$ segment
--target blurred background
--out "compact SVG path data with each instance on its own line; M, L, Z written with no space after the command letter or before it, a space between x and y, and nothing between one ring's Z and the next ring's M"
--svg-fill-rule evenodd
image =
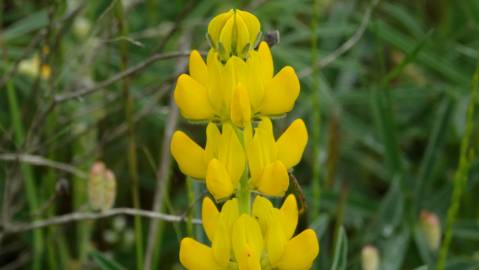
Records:
M305 119L310 132L310 139L302 161L293 172L300 186L292 184L291 191L301 198L304 209L299 228L311 227L319 234L321 250L313 269L412 269L436 265L443 236L447 231L451 236L446 264L447 269L479 269L479 163L474 154L479 143L477 114L467 112L473 101L473 77L479 58L479 1L417 0L373 1L351 0L199 1L193 0L53 1L1 0L0 8L0 269L181 269L178 260L179 239L189 235L208 243L201 227L194 224L205 189L203 184L184 177L169 154L169 139L173 130L182 129L203 145L205 126L190 124L179 116L170 99L177 76L186 71L187 57L192 47L206 53L208 46L205 37L208 21L215 15L231 8L250 10L261 20L263 33L280 32L280 37L272 49L276 70L286 65L294 67L301 81L301 93L294 110L285 117L274 121L277 135L296 118ZM449 230L445 226L454 191L457 217ZM168 213L169 223L154 213Z

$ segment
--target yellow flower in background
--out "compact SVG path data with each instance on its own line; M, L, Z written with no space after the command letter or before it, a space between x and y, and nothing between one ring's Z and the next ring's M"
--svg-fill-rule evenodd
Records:
M297 202L294 195L289 195L284 202L281 208L274 208L271 202L265 198L260 196L256 196L253 206L253 216L259 222L264 240L268 261L269 269L289 270L296 269L309 269L317 256L319 252L319 246L316 234L312 229L307 229L293 237L298 221L298 213Z
M284 67L275 76L271 53L267 44L262 42L257 51L251 51L247 61L235 56L229 58L224 65L218 58L218 53L213 50L209 52L206 63L197 51L192 51L189 63L189 75L185 74L179 76L174 93L175 100L184 118L194 121L219 121L224 122L231 121L236 125L242 127L253 119L262 116L275 116L284 114L291 111L299 94L300 86L298 78L293 68L289 66Z
M218 52L221 60L224 61L234 55L244 59L248 56L248 52L253 49L260 37L260 22L254 15L248 12L236 9L232 9L227 12L222 13L213 18L208 25L208 38L212 47Z
M185 174L197 179L206 179L206 185L211 194L218 200L229 197L235 190L244 171L246 163L244 150L234 128L231 124L224 124L221 133L215 124L211 123L207 127L207 138L206 147L203 149L184 133L180 131L176 131L173 135L171 145L171 151L173 156L177 162L181 171Z
M245 145L251 178L250 185L262 193L271 196L283 196L288 188L289 182L288 170L298 164L304 151L308 138L307 130L302 119L296 119L276 141L274 137L272 124L270 118L264 118L255 129L254 136L250 127L245 130Z
M39 74L40 78L41 78L46 80L50 78L51 72L51 68L49 65L45 64L41 64L40 59L38 55L35 55L31 58L20 61L18 68L18 71L23 74L27 75L31 77L37 77Z

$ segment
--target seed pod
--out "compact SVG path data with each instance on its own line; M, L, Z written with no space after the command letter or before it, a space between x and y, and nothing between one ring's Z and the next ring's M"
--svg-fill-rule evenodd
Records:
M441 227L439 219L437 215L433 213L426 210L422 210L420 217L421 229L423 233L427 243L428 247L431 251L437 251L439 248L441 240Z
M104 211L110 209L113 205L115 200L116 194L116 180L114 174L107 168L103 162L95 162L91 168L90 177L88 184L88 196L90 205L93 210Z
M367 245L362 248L361 256L361 260L362 270L378 270L379 268L380 261L379 254L377 248L371 245Z

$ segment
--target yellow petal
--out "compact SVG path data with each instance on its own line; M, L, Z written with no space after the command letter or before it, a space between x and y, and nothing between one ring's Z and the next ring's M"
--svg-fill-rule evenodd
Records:
M206 170L206 165L204 161L204 150L187 136L186 134L181 131L176 131L172 137L171 145L170 149L173 156L177 162L180 169L183 173L199 180L205 178Z
M288 188L289 184L289 176L286 167L279 161L275 161L275 162L268 164L265 168L262 176L260 180L257 184L257 189L264 194L271 196L283 196Z
M251 108L248 93L244 86L240 83L238 85L233 98L231 106L231 119L234 124L238 126L242 127L251 120Z
M259 225L253 218L248 215L244 214L240 216L233 226L232 241L233 250L235 257L239 264L239 269L261 269L259 260L263 250L263 239Z
M282 69L276 76L265 85L265 90L263 103L260 112L265 115L280 115L291 111L298 96L299 95L300 87L299 81L293 68L288 66Z
M219 39L220 33L226 22L234 13L232 9L228 11L220 14L214 17L210 22L208 26L208 33L213 43L212 45L216 46Z
M229 231L225 224L221 223L217 228L214 239L212 243L212 249L215 260L218 264L227 269L230 259L231 249L231 239Z
M246 61L247 67L244 75L246 76L242 82L247 90L250 100L252 110L252 114L258 113L260 108L263 101L264 93L264 87L266 80L262 75L265 71L263 69L264 64L258 52L253 50L249 52L249 56Z
M214 203L209 197L205 197L203 200L202 207L202 221L203 227L208 238L211 242L213 241L217 226L220 213L217 209L215 204Z
M225 228L226 228L231 232L233 225L237 220L239 216L239 212L238 203L236 198L233 198L224 203L220 213L220 221L218 222L225 224Z
M270 218L273 207L272 203L267 199L259 195L258 194L255 198L253 205L252 210L253 217L257 220L261 227L263 234L265 234L267 230L267 224Z
M187 269L192 270L202 270L207 269L220 270L224 268L217 264L214 258L211 248L208 247L198 242L191 238L185 238L181 240L179 256L181 264Z
M281 214L280 216L284 234L286 239L290 239L294 234L298 221L298 211L297 202L295 196L292 194L290 194L283 203L280 209Z
M209 163L207 170L206 177L206 185L209 192L213 195L216 200L220 200L230 196L233 192L234 188L231 182L231 179L224 165L217 159L212 159Z
M210 160L216 157L218 157L219 141L221 136L221 134L218 128L214 123L210 122L207 126L206 133L206 137L207 137L206 141L205 152L205 164L208 164Z
M231 56L232 56L232 51L233 39L234 39L233 35L235 31L236 30L232 30L235 28L235 21L233 18L229 18L226 22L221 30L219 37L218 47L217 49L221 55L227 58Z
M223 116L226 120L230 118L230 113L231 103L233 96L235 90L239 79L238 77L242 76L243 72L246 68L246 64L239 57L233 56L228 59L228 60L224 66L223 65L219 74L219 78L215 78L221 82L219 87L221 94L223 98L224 107L225 107L227 111L227 115Z
M265 82L271 80L273 77L274 68L273 63L271 52L269 47L267 43L263 41L262 41L259 46L258 51L259 56L261 60L260 61L261 65L262 77Z
M268 225L267 238L266 242L268 255L269 260L271 265L276 265L281 258L284 252L287 242L290 238L285 238L285 235L283 231L283 226L282 226L280 217L281 213L276 208L272 210L272 216Z
M255 43L258 34L260 30L260 23L257 17L250 13L246 11L238 10L236 10L237 13L242 19L245 23L247 27L249 34L249 38L251 49L253 49L252 45L253 46L255 46L254 41Z
M277 153L277 149L273 133L273 128L271 120L267 117L263 117L261 121L255 131L256 131L255 135L260 141L261 150L264 158L264 163L269 163L276 160Z
M282 270L309 269L319 252L319 246L317 238L315 233L312 229L307 229L292 239L287 243L282 257L278 263L279 264L272 266Z
M252 177L251 184L256 187L256 184L261 178L265 165L264 155L261 150L261 142L256 136L248 143L246 148L249 166L249 171Z
M197 50L193 50L190 55L189 60L189 72L192 78L204 86L208 86L208 72L207 67L201 56Z
M278 160L282 161L287 168L291 168L299 163L307 143L308 139L308 135L306 127L304 123L301 119L297 119L291 124L285 132L281 135L276 144L278 152L277 153Z
M183 116L188 119L195 120L199 120L212 119L214 116L214 112L209 102L207 90L204 86L186 74L182 74L178 79L174 94L175 101Z
M245 164L245 153L234 127L230 124L223 124L223 134L222 132L220 147L218 155L218 159L224 164L231 178L233 186L237 185L244 172Z
M252 45L250 42L250 35L249 30L245 22L241 16L236 16L236 44L233 44L233 47L235 47L236 52L238 56L242 58L246 57L248 52ZM238 14L237 10L235 14Z
M226 111L224 100L224 90L227 85L233 86L226 82L227 76L224 75L224 69L223 65L218 58L218 54L215 50L211 49L208 54L207 59L208 81L208 95L211 105L219 116L225 115Z

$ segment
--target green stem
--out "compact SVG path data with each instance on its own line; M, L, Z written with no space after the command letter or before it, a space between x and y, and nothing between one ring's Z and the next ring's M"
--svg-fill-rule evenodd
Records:
M129 175L132 186L131 190L132 194L132 199L134 208L140 209L139 190L139 180L137 164L136 145L134 134L133 107L133 101L129 91L129 79L125 78L123 81L123 90L125 114L128 130L128 165ZM137 269L143 269L143 243L142 224L140 216L135 216L134 220L136 252L136 259ZM116 5L116 10L117 22L120 35L124 36L128 36L128 27L124 11L122 2L118 1ZM122 41L120 45L122 65L122 69L125 70L128 65L128 41Z
M240 183L236 196L238 200L238 204L240 213L250 214L251 210L251 190L248 181L249 168L248 167L248 162L245 162L245 169L242 176L240 180ZM235 129L236 133L236 135L240 141L241 145L246 153L245 148L244 135L243 131L239 129Z
M472 136L474 128L474 113L478 95L479 73L479 65L478 65L473 77L471 93L471 98L468 105L466 123L466 129L461 141L460 155L458 168L454 174L453 183L454 184L453 188L452 201L448 209L447 215L445 235L440 251L437 267L438 270L444 270L448 253L449 246L452 238L452 229L455 222L458 211L460 207L461 200L464 189L467 183L469 170L473 158L472 149L470 149L470 140Z
M251 191L249 187L247 173L247 169L240 180L240 186L237 192L237 196L240 214L250 214L251 210Z
M313 109L313 114L311 123L312 133L312 158L313 162L312 183L312 193L313 197L311 214L312 214L313 219L319 214L321 194L320 165L319 166L320 160L319 149L320 133L321 115L319 99L320 99L318 71L318 67L317 63L318 59L317 38L317 23L319 15L319 0L313 0L313 15L311 21L311 43L312 75L311 73L312 81L312 93L313 97L312 101Z
M24 138L25 140L24 132L16 95L12 81L7 81L7 94L14 131L15 139L15 143L18 147L24 144ZM30 209L30 213L36 213L39 207L37 195L37 192L34 181L33 174L31 167L20 163L20 170L25 182L26 194L28 205ZM42 230L38 229L33 230L33 240L32 269L37 270L41 269L41 264L43 256L43 235Z

